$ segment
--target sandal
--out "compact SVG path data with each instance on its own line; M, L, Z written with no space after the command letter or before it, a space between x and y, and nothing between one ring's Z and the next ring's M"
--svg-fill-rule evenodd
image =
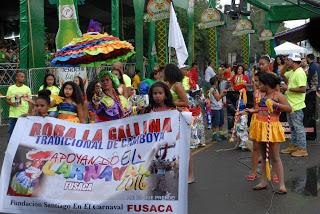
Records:
M247 181L253 181L257 179L257 175L255 174L251 174L247 176Z
M272 179L273 183L278 184L279 184L280 180L279 182L279 179L277 175L273 175Z
M264 186L257 185L253 187L253 190L263 190L267 189L267 185L265 186Z
M276 194L283 195L287 194L287 190L283 190L279 189L278 191L275 191Z

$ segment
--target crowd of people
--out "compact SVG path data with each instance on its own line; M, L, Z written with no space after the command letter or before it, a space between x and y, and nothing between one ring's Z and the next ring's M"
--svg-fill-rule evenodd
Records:
M313 54L309 54L303 59L299 53L294 53L287 55L280 55L273 59L268 56L262 56L259 61L258 65L254 65L249 71L247 64L238 64L232 67L228 65L221 65L218 72L215 72L210 62L205 72L205 79L207 88L211 86L209 93L211 104L211 111L205 111L212 114L212 117L207 117L208 128L213 124L214 135L213 139L219 141L220 137L216 134L223 122L219 120L220 116L215 112L227 103L221 101L225 95L227 90L240 91L240 96L235 106L237 106L231 138L235 135L238 146L242 149L248 147L242 143L252 140L252 171L247 177L247 181L253 181L257 179L257 172L259 160L261 161L263 175L259 184L253 187L254 190L267 189L267 176L275 183L279 183L279 189L277 193L284 194L287 192L284 182L284 176L280 153L285 154L289 154L293 157L304 157L308 156L306 134L304 124L303 125L306 94L314 93L314 95L319 93L320 73L320 67ZM286 142L284 130L279 120L281 112L287 113L288 122L290 127L291 137L288 147L280 151L280 143ZM253 106L246 106L246 96L241 97L246 90L253 90L254 98L254 102ZM271 159L271 170L264 170L266 167L266 157ZM251 115L251 120L247 128L248 115Z
M250 70L247 64L233 66L223 65L216 71L210 61L204 75L204 84L200 88L199 71L195 62L189 70L183 65L179 67L174 64L168 64L164 67L157 66L149 78L141 80L138 71L132 79L124 73L123 63L118 62L113 64L112 69L100 71L98 78L91 81L86 89L82 79L78 76L72 81L65 82L61 88L56 84L56 77L52 74L47 74L36 98L32 100L30 88L24 84L25 75L21 72L16 73L16 83L8 88L6 99L9 106L9 135L10 137L18 118L25 115L52 117L76 123L95 123L120 119L133 115L177 109L181 111L187 111L192 113L192 132L190 146L191 150L206 145L205 134L205 126L212 131L212 140L216 141L227 140L228 134L224 129L227 92L231 90L241 92L237 99L234 123L230 139L234 139L239 147L247 149L249 138L252 142L252 172L246 177L250 181L257 179L257 171L259 160L261 160L263 169L269 164L266 160L270 157L272 167L270 172L262 170L263 174L260 183L253 188L257 190L265 189L267 185L267 178L272 175L272 180L279 185L278 193L283 194L287 191L284 182L284 176L280 153L289 154L295 157L308 156L306 138L303 123L306 93L319 90L318 84L320 77L320 66L316 63L314 54L310 54L304 59L298 54L292 54L285 56L277 56L274 61L268 56L262 56L259 61L258 66L254 66ZM287 113L291 131L291 142L287 148L280 152L280 143L285 142L285 132L279 120L281 111ZM254 106L247 106L246 90L254 90ZM189 183L195 182L192 160L190 155L189 172ZM251 119L248 123L249 114Z
M3 40L5 41L0 41L0 63L19 63L19 49L15 42L12 40Z

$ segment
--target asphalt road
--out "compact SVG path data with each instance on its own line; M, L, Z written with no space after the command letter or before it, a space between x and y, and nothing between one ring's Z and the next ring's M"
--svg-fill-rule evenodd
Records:
M252 188L256 182L248 182L245 177L250 172L250 152L245 152L237 150L225 151L218 152L215 150L231 148L234 146L226 142L213 143L211 142L204 148L193 152L195 168L196 183L189 185L189 201L188 206L189 210L189 214L234 214L264 214L269 212L271 214L320 214L320 160L319 156L320 152L320 143L310 142L308 147L309 157L305 158L293 158L287 155L283 155L282 158L285 170L285 178L288 191L288 195L274 195L271 186L267 190L259 191L253 191ZM2 163L7 143L7 127L0 127L0 165Z

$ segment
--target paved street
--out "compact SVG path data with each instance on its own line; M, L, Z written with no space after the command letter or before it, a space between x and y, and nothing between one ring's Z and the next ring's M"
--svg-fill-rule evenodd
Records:
M320 159L318 158L320 153L320 145L310 141L308 150L310 155L308 158L292 158L289 156L282 156L284 164L287 187L289 191L287 195L274 195L271 187L270 189L256 192L251 189L254 184L246 181L245 176L248 174L250 165L250 153L236 150L216 152L215 150L231 148L234 146L226 142L220 142L218 143L209 143L207 147L193 152L194 156L195 166L196 183L189 185L189 214L211 214L215 213L234 214L266 214L269 208L269 214L318 214L320 207ZM1 159L1 166L6 146L6 127L0 127L0 137L1 145L0 149Z

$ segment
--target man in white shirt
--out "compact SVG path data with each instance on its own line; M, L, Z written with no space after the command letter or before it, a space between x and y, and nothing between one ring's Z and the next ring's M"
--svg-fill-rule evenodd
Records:
M210 84L210 79L214 77L216 74L212 67L212 63L210 60L208 63L208 66L205 71L205 89L209 89L211 85Z

